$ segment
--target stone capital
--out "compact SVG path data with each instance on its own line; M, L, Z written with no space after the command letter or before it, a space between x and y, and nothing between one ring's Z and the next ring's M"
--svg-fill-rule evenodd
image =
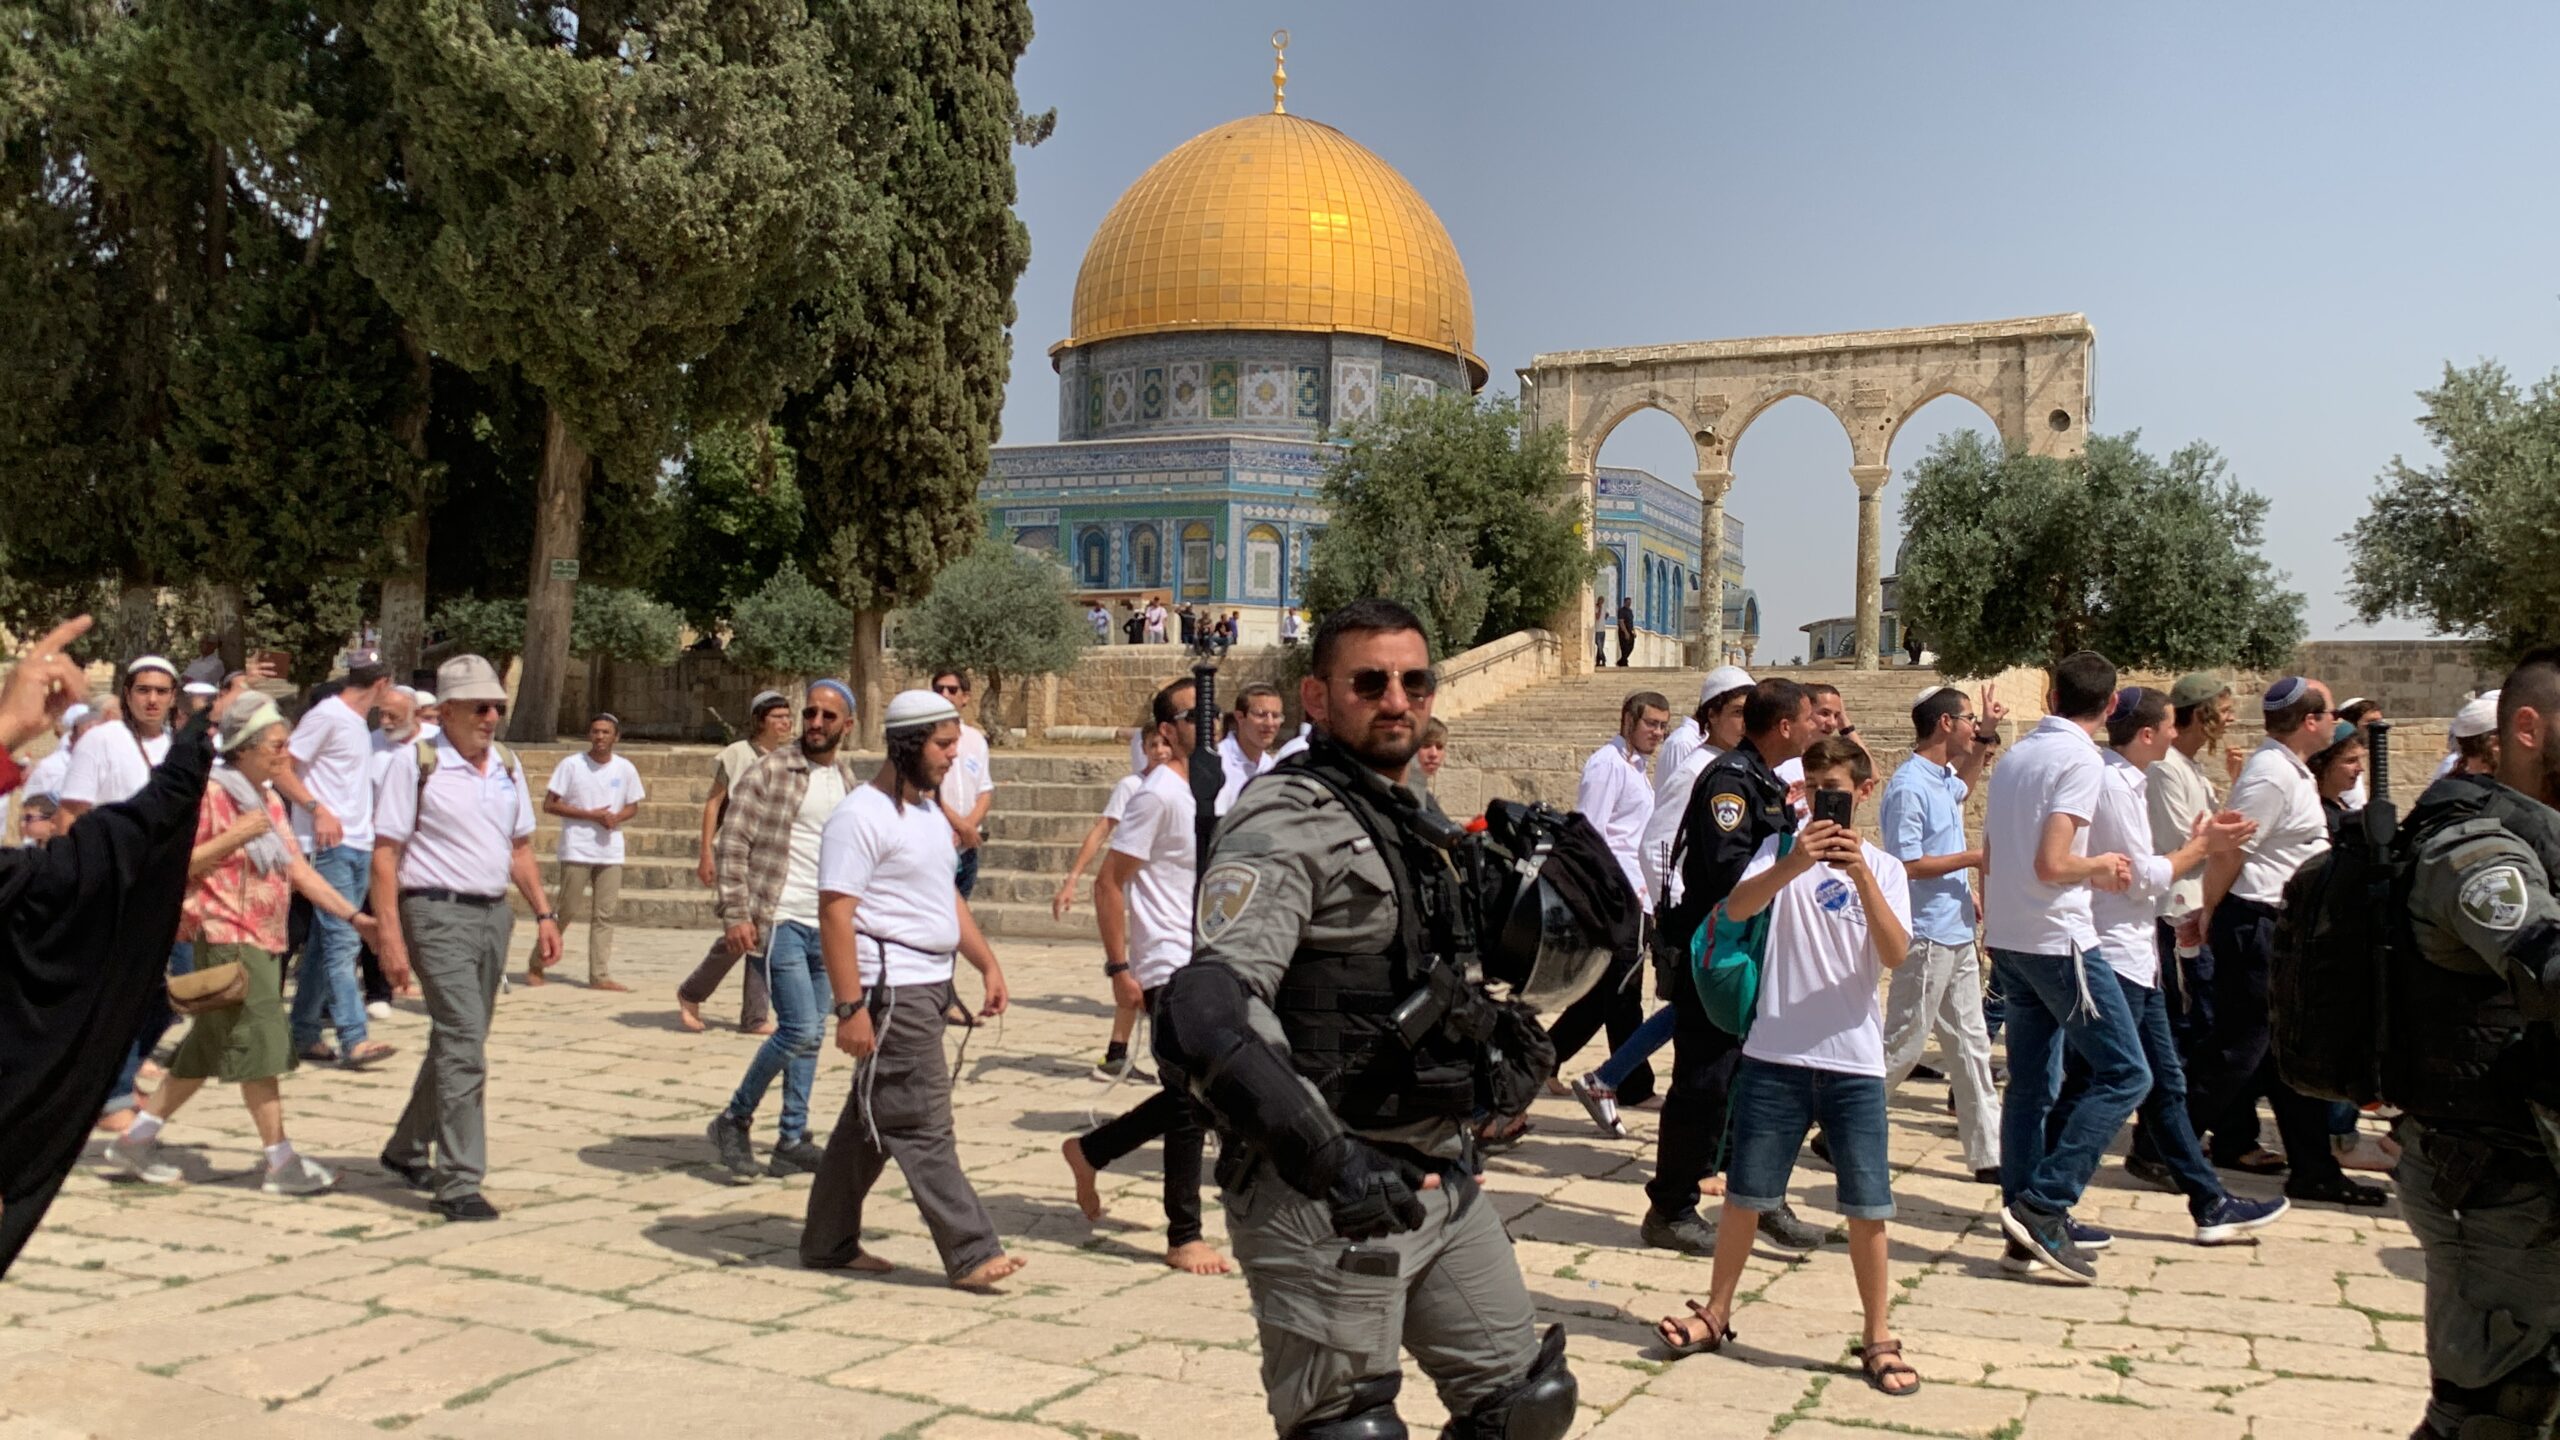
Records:
M1709 502L1720 501L1728 492L1734 480L1734 473L1729 469L1701 469L1693 472L1693 480L1702 499Z
M1853 464L1850 468L1851 476L1863 497L1872 497L1878 494L1891 477L1891 467L1885 464Z

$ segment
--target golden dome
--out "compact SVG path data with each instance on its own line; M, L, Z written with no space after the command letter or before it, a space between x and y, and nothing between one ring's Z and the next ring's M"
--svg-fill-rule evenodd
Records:
M1459 256L1439 218L1405 179L1379 157L1331 127L1283 112L1250 115L1198 135L1159 160L1125 192L1099 227L1084 258L1074 294L1071 347L1132 335L1196 331L1252 330L1365 333L1430 350L1461 352L1473 386L1483 385L1487 368L1475 355L1471 296Z

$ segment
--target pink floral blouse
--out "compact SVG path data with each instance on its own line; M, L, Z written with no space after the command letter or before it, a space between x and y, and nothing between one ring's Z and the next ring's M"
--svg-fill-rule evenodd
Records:
M286 871L257 876L244 846L210 871L192 881L184 904L178 939L209 944L247 944L277 955L287 950L291 889ZM240 806L220 785L208 785L201 803L195 843L201 847L227 830L243 814ZM285 804L269 790L266 797L273 829L291 846L291 834Z

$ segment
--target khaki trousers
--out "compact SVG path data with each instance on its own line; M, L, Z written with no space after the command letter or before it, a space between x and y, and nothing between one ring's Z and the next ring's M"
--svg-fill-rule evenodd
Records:
M554 884L554 902L561 920L565 956L567 924L582 918L588 922L588 979L591 984L609 979L623 866L560 862ZM540 968L537 960L528 962L528 970Z

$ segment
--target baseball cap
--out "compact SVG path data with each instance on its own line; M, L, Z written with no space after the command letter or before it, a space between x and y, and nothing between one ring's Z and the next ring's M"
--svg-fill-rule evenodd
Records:
M959 719L959 713L948 699L931 691L910 689L899 693L890 700L885 712L884 730L897 730L937 725L945 721Z
M2229 682L2209 672L2192 672L2177 679L2170 692L2170 702L2173 708L2182 709L2206 703L2233 689Z
M447 700L475 702L486 701L505 702L507 698L502 679L490 661L478 655L463 654L450 657L438 667L437 682L441 693Z
M1701 704L1737 689L1751 687L1756 683L1752 676L1738 666L1724 665L1709 671L1702 681L1699 698Z

